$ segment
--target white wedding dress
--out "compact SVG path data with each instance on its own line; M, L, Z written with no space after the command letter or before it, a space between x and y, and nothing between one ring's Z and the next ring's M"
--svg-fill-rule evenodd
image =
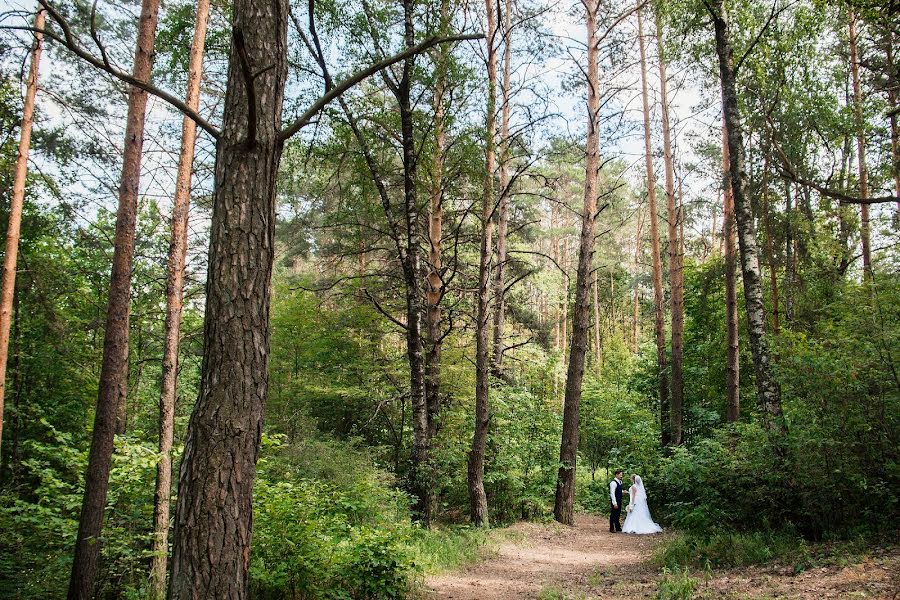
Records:
M659 533L663 531L661 527L656 523L652 519L647 502L647 496L641 478L635 475L635 479L630 491L630 495L629 510L623 526L623 533L640 534L648 534Z

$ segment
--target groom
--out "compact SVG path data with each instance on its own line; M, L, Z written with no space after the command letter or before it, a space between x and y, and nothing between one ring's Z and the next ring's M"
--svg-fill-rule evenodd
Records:
M623 531L620 522L620 517L622 505L622 500L623 490L622 485L623 471L618 469L615 473L615 478L611 481L609 485L611 505L610 524L610 532L614 533Z

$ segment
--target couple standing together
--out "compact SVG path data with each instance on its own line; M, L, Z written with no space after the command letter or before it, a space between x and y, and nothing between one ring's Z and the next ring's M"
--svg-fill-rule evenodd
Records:
M647 501L647 496L640 476L632 475L632 486L628 492L630 499L624 526L620 524L623 494L623 488L622 484L623 470L616 470L614 479L609 484L611 505L610 526L610 532L614 533L619 532L638 534L649 534L662 532L662 528L652 520Z

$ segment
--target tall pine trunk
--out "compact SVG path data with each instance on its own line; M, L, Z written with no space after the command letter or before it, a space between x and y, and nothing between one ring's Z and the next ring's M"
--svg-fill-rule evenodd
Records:
M44 36L36 31L31 56L31 63L27 80L17 157L16 161L12 195L10 204L2 278L2 288L0 288L0 442L2 442L6 377L11 324L13 315L13 303L15 294L17 265L22 215L36 95L38 87L39 68ZM38 31L43 30L45 21L45 10L39 6L33 27Z
M669 422L670 416L669 391L664 323L664 297L658 217L656 201L656 184L653 164L646 52L643 30L642 9L638 7L637 14L639 45L641 61L642 91L645 151L648 208L650 215L652 274L654 293L654 330L657 352L658 385L660 416L661 442L664 447L671 442Z
M159 408L159 461L157 465L154 513L154 531L151 568L151 596L159 600L165 598L172 473L172 461L171 452L174 435L174 419L177 390L178 356L182 316L184 283L193 160L197 133L197 124L185 115L182 125L182 136L173 207L167 277L167 298ZM199 0L196 10L194 35L190 51L186 105L194 110L198 110L202 72L202 65L209 11L209 0Z
M637 353L639 346L639 341L640 333L639 329L640 313L639 291L637 275L640 267L640 259L642 248L642 235L643 215L639 210L637 217L635 240L635 247L634 264L635 274L633 284L632 313L632 325L631 340L632 352Z
M249 560L252 532L252 496L267 392L270 345L269 313L274 242L276 180L283 144L279 133L287 69L287 1L262 2L235 0L233 16L233 35L224 108L223 128L217 147L204 331L204 354L199 396L190 420L180 475L169 597L173 600L192 600L199 597L240 599L249 598ZM251 68L260 71L250 88L242 73L240 53L252 61ZM250 121L250 102L255 106L255 121Z
M486 0L487 30L487 54L488 82L485 133L485 166L481 213L482 228L479 261L479 284L477 294L476 334L476 386L473 442L468 459L468 488L470 500L470 513L473 524L484 527L489 525L487 500L484 485L484 466L489 422L490 332L490 290L494 197L494 173L496 165L495 146L495 127L497 75L496 41L498 29L492 0Z
M725 275L726 312L727 330L726 383L726 397L727 405L726 420L735 423L740 417L739 322L737 299L737 237L730 170L730 157L727 132L723 116L722 139L723 169L723 228Z
M585 185L576 282L574 316L565 392L560 460L556 489L554 515L556 520L567 525L574 525L574 507L577 453L579 442L579 412L588 341L590 309L589 290L594 244L597 204L599 165L599 128L600 110L599 87L600 83L597 26L598 0L586 0L587 56L587 108L588 116L585 167Z
M425 294L426 308L425 314L428 343L426 385L426 397L428 405L428 430L429 446L436 433L440 408L440 384L442 345L441 328L441 302L443 294L442 253L443 221L443 194L446 145L445 118L446 103L445 99L450 49L442 44L436 51L436 80L433 94L435 147L432 162L432 175L429 211L429 272L427 277ZM441 35L446 35L449 27L449 0L441 0Z
M99 389L85 483L85 489L68 592L69 600L93 598L100 551L100 539L107 496L115 433L124 432L128 373L129 329L131 282L145 117L148 96L146 92L135 87L130 87L114 244ZM132 74L137 80L146 81L150 79L160 0L143 0Z
M745 305L750 345L755 369L758 403L763 414L765 427L771 433L780 437L776 440L780 448L781 438L786 431L781 406L781 390L772 370L772 360L766 328L766 320L756 235L748 191L748 185L733 58L733 51L724 0L717 0L714 4L714 19L716 49L719 65L729 158L730 178L741 263Z
M499 177L500 197L498 209L498 219L496 247L497 253L497 261L495 277L494 305L493 360L495 370L499 372L502 365L504 343L503 338L505 323L505 281L507 254L507 242L509 218L510 179L509 172L510 148L511 72L512 7L512 0L506 0L504 16L504 37L503 76L501 88L501 116L499 144Z
M664 150L665 181L667 201L669 277L671 295L671 402L670 427L671 443L679 446L682 442L683 408L683 346L684 324L684 296L683 287L680 283L682 264L679 241L679 219L675 196L674 166L667 94L667 76L661 24L657 18L656 29L659 59L660 93L661 116Z
M864 200L869 197L868 172L866 157L865 123L863 113L863 103L859 72L858 39L857 27L858 17L852 10L849 16L849 31L850 65L852 79L854 112L857 140L858 169L859 177L859 197ZM864 274L865 280L871 280L872 276L869 205L863 202L860 206L860 228Z

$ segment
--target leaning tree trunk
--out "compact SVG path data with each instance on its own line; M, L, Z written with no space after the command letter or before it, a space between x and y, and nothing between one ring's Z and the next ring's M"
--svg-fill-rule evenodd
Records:
M482 228L479 261L479 285L477 295L476 334L476 385L474 430L472 446L468 459L468 484L471 520L476 526L487 527L489 523L487 500L484 485L484 467L489 421L489 399L490 351L489 331L490 325L490 286L494 195L495 145L495 125L497 74L496 39L498 31L493 1L486 0L487 30L487 56L488 78L485 135L485 166L481 216Z
M727 130L723 122L722 135L724 205L723 210L723 234L724 246L727 340L726 375L726 399L727 405L726 420L735 423L740 418L739 341L739 324L737 298L737 261L736 250L737 242L734 212L734 205L730 172L730 157Z
M269 311L274 243L276 178L283 145L279 132L287 69L287 1L261 2L235 0L233 18L233 37L224 107L223 129L217 145L213 214L211 222L207 300L204 322L204 356L199 396L191 417L180 475L169 597L173 600L192 600L198 597L240 599L249 598L249 562L252 528L252 497L267 390L270 344ZM241 54L252 63L248 66L259 73L248 82L242 75Z
M32 50L31 63L27 80L20 134L8 223L0 297L0 443L2 441L7 361L12 318L22 214L36 94L37 92L39 67L43 43L42 33L36 32ZM43 31L45 20L45 9L39 8L35 17L34 29Z
M159 411L159 460L157 464L154 513L154 532L151 568L151 597L160 600L165 598L172 473L171 451L174 435L174 420L178 366L178 354L183 303L183 296L192 172L197 126L193 120L185 115L182 126L182 136L173 207L167 278L167 299ZM209 10L209 0L199 0L196 11L194 35L190 52L186 105L194 110L198 110L203 57Z
M857 15L851 11L849 18L849 31L850 63L854 100L854 112L856 129L859 179L859 196L863 201L869 197L868 181L868 170L866 160L865 125L863 113L863 102L860 82L858 48ZM864 278L869 282L872 277L870 229L869 205L863 202L860 207L860 229L864 274Z
M779 434L778 442L779 447L786 429L781 407L781 391L772 371L772 361L767 332L756 234L748 192L748 180L745 168L745 158L733 58L733 52L724 1L716 0L714 19L716 50L718 56L727 139L731 185L740 254L747 324L756 377L758 402L764 416L765 427L770 433Z
M69 600L93 598L100 551L100 538L106 504L115 433L124 432L128 365L131 280L145 116L148 97L147 92L132 86L129 90L128 109L108 302L99 391L85 482L85 489L68 592ZM133 70L134 78L145 82L150 80L160 0L143 0Z
M511 63L512 9L512 0L506 0L504 15L504 37L503 78L501 88L501 117L499 147L499 180L500 194L496 245L497 255L494 296L493 365L495 371L499 372L502 365L504 346L503 335L505 323L505 284L509 214L510 181L509 170L510 138Z
M684 297L683 288L680 283L682 264L679 242L679 222L675 196L674 167L667 95L667 77L661 24L658 18L656 30L659 58L660 98L664 152L665 179L667 202L669 275L671 295L671 401L670 426L671 443L679 446L682 442L683 406L683 346L684 324Z
M579 412L588 343L590 310L589 288L594 247L595 226L597 211L597 192L599 169L599 125L600 111L599 88L599 53L597 35L597 14L600 6L598 0L585 1L588 51L587 49L587 108L588 116L586 148L584 197L576 282L574 316L565 392L562 438L560 452L560 465L556 487L554 514L556 520L567 525L574 525L574 507L577 453L579 442Z
M664 447L671 442L669 427L669 392L664 325L664 299L658 217L656 202L656 186L653 163L651 139L650 113L645 43L643 33L642 10L638 7L637 14L639 44L641 63L643 114L648 207L650 215L651 246L654 298L654 328L657 352L658 385L660 414L661 442Z

